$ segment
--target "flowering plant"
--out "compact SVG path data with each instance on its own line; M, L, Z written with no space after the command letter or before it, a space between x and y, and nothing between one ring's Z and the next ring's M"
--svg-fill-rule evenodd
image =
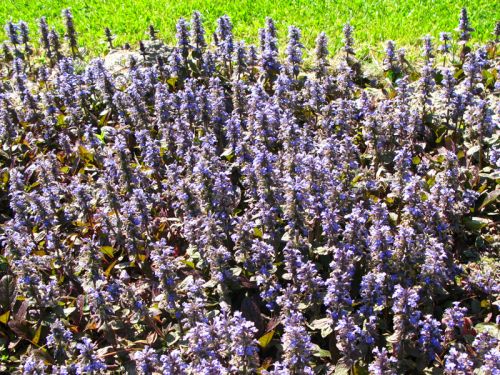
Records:
M355 29L348 23L344 28L344 47L334 63L325 33L318 36L311 70L303 67L307 58L298 28L290 26L284 60L280 58L276 24L267 18L257 47L236 41L229 16L220 17L212 40L206 37L201 14L177 22L177 45L165 46L154 27L149 27L150 41L141 42L139 51L113 46L113 34L108 27L103 34L112 51L128 57L123 67L111 63L108 57L85 62L70 9L66 9L64 39L42 17L39 22L40 45L33 46L27 24L8 22L0 65L0 371L28 374L136 373L143 374L400 374L404 373L497 374L500 367L498 257L499 103L498 23L492 40L485 45L473 46L467 11L462 9L457 35L442 33L437 48L429 35L423 39L423 62L412 63L389 40L381 74L371 77L356 56Z

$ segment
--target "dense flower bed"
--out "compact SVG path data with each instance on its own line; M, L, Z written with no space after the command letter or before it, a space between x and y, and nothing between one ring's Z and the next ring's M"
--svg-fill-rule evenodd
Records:
M160 43L153 27L150 31L152 42L142 43L123 69L107 70L102 59L84 63L69 9L65 11L66 42L41 18L39 50L32 45L26 24L9 22L0 65L0 215L1 224L0 291L0 370L28 374L132 373L147 374L418 374L499 374L500 362L498 327L498 247L499 111L498 23L490 43L479 47L470 43L471 26L463 9L456 35L442 33L438 42L425 36L421 61L411 64L392 42L387 43L385 58L377 75L368 75L356 57L352 27L345 25L343 50L331 60L326 34L320 34L309 61L312 67L304 71L300 29L290 27L286 51L280 58L275 23L268 18L256 48L234 40L230 18L222 16L209 46L199 14L177 23L177 46L152 49L148 47ZM113 36L108 28L105 37L112 48Z

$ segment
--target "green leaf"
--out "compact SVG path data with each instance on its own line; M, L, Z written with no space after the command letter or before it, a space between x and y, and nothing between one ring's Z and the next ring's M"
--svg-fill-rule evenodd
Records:
M203 287L206 288L215 288L218 284L217 280L214 280L212 279L208 281L203 284Z
M480 333L485 332L489 333L490 335L499 339L500 339L500 329L499 329L497 324L493 323L480 323L474 326L474 327L476 331Z
M65 122L65 115L61 113L57 117L57 125L63 125Z
M352 369L353 375L369 375L369 373L367 367L362 365L358 363L356 363Z
M454 77L455 79L459 79L464 73L463 69L457 69L455 72Z
M442 125L435 130L435 134L437 138L436 141L438 144L442 142L443 138L446 134L447 129L449 129L446 126Z
M413 164L415 165L419 165L421 162L421 158L418 156L414 156L412 159Z
M32 340L33 344L37 345L40 339L42 329L42 325L40 324L36 331Z
M234 158L234 154L231 148L227 148L221 155L221 156L226 158L226 160L230 161Z
M81 145L78 148L79 155L85 160L88 160L92 162L94 159L94 154L90 151Z
M486 299L482 299L484 300L481 300L480 304L481 308L489 308L490 306L490 301Z
M272 330L266 333L258 339L259 346L263 347L261 348L266 348L269 344L274 336L275 330Z
M100 118L98 124L101 127L106 124L106 122L108 118L108 116L111 111L112 110L108 108L104 110L99 114ZM102 135L96 135L99 137ZM101 137L100 139L102 140Z
M180 338L180 336L178 332L176 331L171 331L173 332L169 332L166 337L167 345L170 346L176 343Z
M282 237L281 240L281 241L286 242L290 240L290 234L289 232L285 232Z
M500 195L500 190L495 190L488 193L485 198L479 209L481 210L487 206L492 203L498 203L498 202Z
M442 368L434 367L428 367L424 369L423 372L424 375L443 375L443 370Z
M243 271L244 270L240 267L233 267L235 268L231 268L230 270L232 274L232 275L236 276L240 276Z
M386 338L387 342L394 344L394 343L398 342L399 338L400 337L396 334L398 333L394 333L392 334L387 336Z
M332 320L329 318L320 318L322 319L317 319L313 321L309 324L309 327L314 330L320 330L324 328L324 327L331 326L332 324Z
M102 142L100 143L105 143L104 140L105 135L101 130L101 133L96 133L95 136Z
M4 313L5 314L0 315L0 322L4 324L7 324L10 316L10 312L9 310Z
M178 290L185 290L193 281L193 276L191 275L189 275L182 281L177 285Z
M0 272L3 273L7 271L9 265L8 260L7 258L0 255Z
M329 249L327 247L321 246L320 247L314 248L313 249L313 253L319 255L328 255L329 253Z
M114 250L112 246L102 246L100 249L101 252L111 258L113 258L114 254Z
M65 316L67 317L73 313L76 309L76 307L67 307L69 308L64 308L63 311Z
M110 276L111 272L116 264L117 264L118 260L119 259L117 259L113 261L107 268L104 273L105 273L105 276L108 277Z
M492 222L490 219L483 218L479 217L467 217L465 218L464 219L464 223L466 227L470 230L474 231L478 231Z
M344 358L341 358L337 363L335 366L335 370L334 375L349 375L350 373L350 366L349 366L345 363Z
M167 82L170 86L175 87L177 81L177 77L173 77L169 79L168 78Z
M394 223L397 223L398 219L398 215L396 213L392 212L390 212L389 215L390 220Z
M197 268L196 267L194 263L194 262L187 260L182 260L181 262L188 266L189 267L193 269Z
M492 180L499 182L500 178L500 171L494 171L490 173L488 172L480 172L479 176L487 179Z
M324 318L320 319L317 319L312 322L308 327L314 330L321 330L321 336L324 338L328 336L333 330L332 325L333 324L331 319L329 318Z
M312 347L313 356L323 358L327 358L331 359L331 353L327 350L323 349L316 344L313 344Z
M8 169L4 169L0 174L2 185L6 186L9 181L10 178L9 171Z
M479 145L476 145L467 150L466 154L467 156L471 156L478 152L480 149Z
M254 236L258 237L259 238L263 238L263 233L261 229L257 227L254 227Z
M16 286L15 279L10 275L4 275L0 281L0 305L2 308L2 310L9 310L16 297Z

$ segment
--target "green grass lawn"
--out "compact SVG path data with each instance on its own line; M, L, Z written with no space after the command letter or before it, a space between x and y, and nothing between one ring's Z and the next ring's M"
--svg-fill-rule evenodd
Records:
M251 43L256 43L258 29L263 26L266 15L276 20L282 42L284 42L289 24L302 28L304 45L312 49L317 34L323 30L329 35L332 51L338 49L341 43L341 31L343 23L350 21L355 28L355 36L359 50L368 51L368 47L381 52L384 40L393 39L399 45L415 51L422 36L429 33L437 38L440 31L453 31L457 26L460 8L467 7L472 25L476 30L474 40L486 41L491 37L495 21L500 20L500 8L495 0L475 0L463 1L441 0L382 0L374 1L352 0L323 1L307 0L282 1L246 0L233 1L227 0L90 0L0 0L0 21L6 22L11 19L16 22L21 19L29 23L31 30L37 29L36 19L45 14L49 23L62 30L61 9L71 7L74 16L80 44L90 49L93 54L105 51L106 47L102 41L104 27L108 26L118 37L115 43L120 44L127 41L134 45L138 40L147 38L145 31L149 24L154 24L161 36L169 42L173 42L175 38L175 24L179 17L189 18L194 10L199 10L203 15L207 32L212 33L216 26L216 19L226 13L233 20L235 37Z

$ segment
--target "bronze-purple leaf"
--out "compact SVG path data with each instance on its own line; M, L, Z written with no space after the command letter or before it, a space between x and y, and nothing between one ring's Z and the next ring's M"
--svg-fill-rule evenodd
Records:
M19 337L29 340L31 340L34 335L34 331L26 320L22 320L14 319L10 321L9 321L8 325L11 330Z
M265 327L261 312L257 303L255 300L255 297L251 296L252 297L245 297L241 304L241 310L242 314L245 318L245 319L253 322L258 331L256 336L261 336L265 331Z
M10 310L16 298L17 291L16 288L16 283L14 277L11 275L4 275L0 281L0 305L3 311Z

